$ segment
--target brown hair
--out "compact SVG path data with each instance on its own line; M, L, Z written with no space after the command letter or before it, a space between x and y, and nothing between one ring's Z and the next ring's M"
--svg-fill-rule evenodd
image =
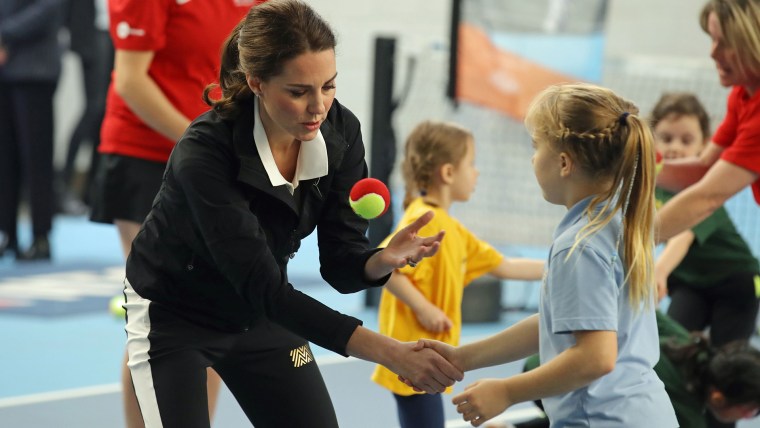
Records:
M642 302L647 306L653 303L654 285L652 274L653 263L654 179L655 156L653 137L647 123L638 116L638 107L608 89L588 84L579 83L557 85L547 88L532 101L526 116L525 123L533 139L548 143L558 152L566 152L591 177L597 179L613 179L610 189L594 197L586 210L590 222L580 230L570 253L586 238L600 230L610 222L617 211L623 211L623 258L631 305L638 310ZM595 206L604 202L603 209L596 211Z
M210 99L210 91L217 85L209 85L203 93L204 101L209 105L222 117L231 118L237 114L239 103L252 97L252 92L247 83L246 76L254 76L264 81L280 74L286 62L306 52L319 52L336 48L336 38L330 26L307 4L298 0L270 0L252 8L231 33L223 45L219 84L223 94L219 100Z
M664 119L670 115L676 115L676 117L691 116L697 118L703 135L703 140L709 138L710 134L710 121L709 116L703 105L693 93L678 92L676 93L667 93L663 94L656 104L651 113L650 123L653 130Z
M710 0L704 6L700 14L700 24L703 31L709 34L708 27L708 20L710 13L715 13L721 27L725 43L737 53L739 66L743 73L752 75L760 73L760 0Z
M427 190L432 183L432 179L437 169L448 163L456 165L467 155L467 142L472 139L472 134L467 130L457 125L450 123L430 121L424 121L417 125L406 140L405 155L402 165L402 170L406 186L406 193L403 205L405 209L415 197Z

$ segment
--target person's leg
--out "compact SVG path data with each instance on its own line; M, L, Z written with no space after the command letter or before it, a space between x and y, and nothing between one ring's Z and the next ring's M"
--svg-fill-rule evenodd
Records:
M702 331L710 324L711 308L712 304L704 295L704 291L692 288L685 284L676 281L671 277L669 280L669 295L671 299L667 314L689 331Z
M204 347L218 337L223 338L223 334L203 329L178 318L174 315L157 307L137 294L127 281L125 289L127 317L127 346L129 357L128 364L141 415L147 427L174 428L210 428L210 418L208 412L206 377L207 368L211 362Z
M128 355L126 352L122 368L121 380L122 386L122 398L127 428L144 428L144 425L133 387L133 383L130 371L127 365ZM115 220L119 234L125 259L127 258L131 249L131 244L142 226L138 223L126 220ZM221 379L215 371L209 368L207 372L208 408L210 416L212 419L215 411L221 386Z
M129 356L125 349L125 355L121 372L122 396L122 402L125 418L126 428L143 428L145 427L135 393L131 375L128 365L128 360Z
M262 320L248 332L241 336L232 351L222 359L215 362L214 366L253 425L257 428L277 428L281 427L302 428L318 426L322 428L338 428L338 423L332 403L320 372L309 347L308 342L275 324Z
M396 401L399 421L401 428L443 428L445 424L443 407L441 394L416 394L408 396L404 396L393 394Z
M137 400L130 371L128 365L128 354L126 351L123 365L121 378L123 399L122 399L125 418L127 428L143 428L145 427ZM211 368L207 368L207 394L209 415L209 419L212 420L217 406L218 398L221 385L221 379L217 373Z
M118 231L125 260L127 259L131 250L132 242L140 230L141 224L133 221L117 219L113 221Z
M54 211L53 168L53 98L56 87L56 82L19 83L19 87L25 95L16 100L15 106L18 110L18 133L22 162L22 173L27 187L34 240L30 249L20 255L20 259L50 259L50 251L48 239L52 226L52 219Z
M15 130L15 110L13 106L14 91L12 86L0 81L0 184L0 233L4 236L0 236L0 257L6 252L17 253L17 217L20 183L19 156L17 138Z
M714 292L714 301L710 331L710 341L713 346L718 347L736 340L749 340L756 328L756 320L760 303L756 295L755 284L755 273L735 273L710 290Z

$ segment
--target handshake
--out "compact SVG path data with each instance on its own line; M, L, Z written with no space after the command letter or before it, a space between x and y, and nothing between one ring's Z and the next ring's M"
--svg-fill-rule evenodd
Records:
M482 362L477 358L469 358L470 352L476 349L469 345L458 348L436 340L421 339L417 342L403 343L407 358L401 361L398 368L387 367L399 374L397 379L419 392L440 393L455 382L463 379L464 372L479 368ZM466 387L464 391L453 397L452 402L465 421L477 428L492 418L504 412L507 408L516 403L508 387L508 379L482 379Z
M411 387L417 392L436 393L443 393L446 388L463 379L466 368L457 354L457 348L438 341L427 339L421 339L417 342L402 343L401 347L402 353L396 365L392 364L385 366L397 374L400 381Z

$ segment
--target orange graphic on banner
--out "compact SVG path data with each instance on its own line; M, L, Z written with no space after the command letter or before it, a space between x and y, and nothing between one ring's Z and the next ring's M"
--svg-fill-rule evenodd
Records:
M492 43L484 32L473 26L464 23L459 25L459 35L456 96L458 100L463 100L501 111L519 120L523 119L529 103L537 94L548 86L559 83L578 81L579 79L553 71L519 56L500 49Z

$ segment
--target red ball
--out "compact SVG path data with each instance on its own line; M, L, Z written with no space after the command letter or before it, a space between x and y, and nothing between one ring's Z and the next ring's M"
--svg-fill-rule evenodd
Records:
M378 217L386 212L390 206L390 192L383 182L374 178L365 178L355 183L350 192L350 203L358 215L366 219L370 219ZM383 199L384 205L381 210L374 209L372 202L366 198L372 198L376 199L378 196ZM369 212L365 212L369 208ZM369 202L369 204L362 203Z

